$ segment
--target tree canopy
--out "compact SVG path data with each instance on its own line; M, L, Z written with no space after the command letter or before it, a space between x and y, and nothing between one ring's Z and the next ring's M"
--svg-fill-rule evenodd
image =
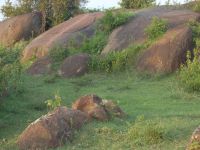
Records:
M121 3L120 4L122 8L132 9L136 9L143 8L153 5L155 2L155 0L121 0Z
M55 25L60 23L68 19L79 12L80 8L82 4L86 3L87 0L17 0L17 4L13 4L10 0L6 0L5 4L2 6L1 10L2 14L6 17L11 17L23 14L28 13L35 11L41 11L44 15L46 21L49 26Z

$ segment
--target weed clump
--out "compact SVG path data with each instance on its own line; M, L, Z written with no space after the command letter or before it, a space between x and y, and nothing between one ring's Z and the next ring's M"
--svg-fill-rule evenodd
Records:
M167 30L168 29L167 25L167 21L159 18L157 17L153 17L153 18L150 25L145 29L145 33L146 33L150 41L151 40L155 40L162 36Z
M65 47L61 47L57 46L57 47L52 48L49 53L49 55L53 62L57 62L55 63L62 62L69 54L68 49Z
M194 58L192 59L191 53L189 50L187 54L187 59L186 64L181 66L180 70L179 77L180 84L184 86L185 88L186 89L190 91L200 91L200 68L199 55L199 51L198 49L194 49Z
M124 8L131 9L136 9L148 7L153 6L155 2L155 0L121 0L123 1L119 4Z
M20 63L20 50L16 48L6 48L2 46L0 46L0 69L1 67L0 74L0 97L7 95L11 90L17 91L21 82L21 79L22 67Z
M58 107L60 107L62 103L62 99L58 93L56 93L54 97L54 99L49 99L45 101L45 105L46 104L48 109L50 110L54 110Z
M187 54L186 58L187 56L186 64L183 64L180 68L179 75L178 73L179 81L180 85L184 87L186 90L191 91L200 91L200 63L199 59L200 49L200 37L199 39L200 33L200 23L199 23L195 21L191 21L190 23L189 21L189 26L190 26L193 32L193 38L195 43L195 47L197 47L192 51L194 52L188 51Z
M164 132L162 128L156 123L150 120L145 121L144 118L145 117L138 117L133 125L130 126L127 132L126 137L128 141L133 141L135 145L142 145L149 144L147 145L156 144L160 142L164 139Z

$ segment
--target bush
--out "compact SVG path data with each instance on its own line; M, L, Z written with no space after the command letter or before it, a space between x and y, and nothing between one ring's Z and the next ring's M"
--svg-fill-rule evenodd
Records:
M200 91L200 68L199 55L199 51L198 49L194 49L194 57L192 61L192 57L191 52L188 51L187 55L187 59L186 64L181 66L179 74L179 80L181 85L188 90L193 91Z
M56 93L54 97L54 99L50 99L45 101L45 105L46 104L48 109L51 110L57 109L56 108L61 106L62 102L62 98L60 97L58 93Z
M122 8L132 9L136 9L148 7L154 5L155 1L156 0L122 0L122 2L120 4Z
M8 48L0 47L0 69L1 67L0 74L0 97L1 97L8 94L11 90L17 90L20 84L21 80L21 73L22 69L21 65L19 61L20 55L20 51L17 49Z
M190 21L188 24L188 25L192 30L193 34L193 38L196 46L198 49L200 46L200 37L199 39L200 35L200 23L196 21Z
M141 117L138 117L133 125L130 125L130 126L127 132L126 136L128 141L134 141L135 143L135 145L144 145L148 144L148 145L152 144L156 144L160 142L164 139L164 133L162 128L156 123L150 120L144 120L144 117L140 116Z
M92 54L100 54L103 49L105 46L107 42L108 38L108 34L106 33L97 31L95 35L91 38L86 40L85 41L82 45L80 49L82 52Z
M194 10L192 11L199 12L200 12L200 2L199 1L195 1L194 5L192 9Z
M110 32L114 29L121 25L122 25L128 21L131 16L133 16L133 14L132 13L117 11L119 12L113 12L113 10L107 10L105 13L104 17L100 20L99 24L99 28L101 32L103 30L105 32Z
M54 62L58 63L63 61L69 54L68 49L65 47L61 47L57 46L57 47L52 48L49 53L50 58L54 61L52 62Z
M108 72L106 73L121 71L126 69L133 68L134 64L135 64L136 58L140 50L147 48L149 45L149 43L144 43L146 44L138 45L132 45L128 47L129 48L122 50L124 51L114 52L110 53L105 56L99 56L97 55L93 56L89 64L89 67L91 71L99 71Z
M95 71L101 71L109 73L112 72L116 71L120 71L124 69L125 69L126 65L127 53L125 52L115 52L111 53L105 56L93 56L89 64L89 66L90 70Z
M153 17L153 18L150 25L145 29L145 32L150 40L154 40L160 37L166 32L168 28L167 25L167 21L164 20L157 17Z

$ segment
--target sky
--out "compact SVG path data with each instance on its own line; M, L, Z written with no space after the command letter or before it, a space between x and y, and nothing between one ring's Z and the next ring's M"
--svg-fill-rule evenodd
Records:
M87 8L108 8L115 7L119 7L118 2L119 4L120 0L88 0L88 3L86 5ZM163 4L168 0L157 0L157 3ZM173 1L182 3L186 0L170 0ZM5 2L5 0L0 0L0 8ZM2 14L0 14L0 20L4 19L3 18ZM13 2L15 2L15 0L10 0Z

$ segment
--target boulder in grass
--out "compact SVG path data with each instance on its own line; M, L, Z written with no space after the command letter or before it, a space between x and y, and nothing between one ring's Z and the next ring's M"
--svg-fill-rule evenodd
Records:
M192 135L190 139L190 141L187 147L187 150L199 150L200 148L200 127L196 128Z
M103 99L102 102L102 104L107 113L111 116L122 118L126 116L126 115L118 105L111 100L107 100Z
M80 97L80 98L73 103L72 107L73 109L82 111L88 114L89 117L92 118L102 121L105 121L111 119L109 118L113 116L115 117L119 117L121 118L125 116L125 114L119 106L112 101L110 100L104 100L96 95L91 94L93 95L88 95Z
M108 120L108 116L104 108L101 104L102 104L102 99L96 95L86 95L81 97L73 103L72 108L72 109L79 110L83 112L87 113L90 118L94 118L101 121L105 121Z
M24 50L23 53L22 62L24 62L31 59L32 58L40 58L48 55L50 49L57 47L68 47L71 43L73 40L73 44L78 47L83 42L85 38L89 38L93 36L95 32L95 27L96 21L102 17L104 13L96 12L98 13L93 13L81 14L58 25L45 32L30 42Z
M34 122L29 125L18 138L17 143L19 147L20 150L45 150L51 148L55 148L60 146L68 140L70 140L74 130L76 129L80 129L82 125L86 123L88 119L88 116L84 113L78 110L72 110L65 107L59 107L52 112L38 119Z
M88 69L88 65L90 58L88 54L75 54L77 55L70 56L65 59L62 64L60 69L59 74L63 77L69 78L72 77L77 77L85 74L86 72L87 74Z
M50 57L44 57L39 59L35 62L28 68L27 73L31 75L39 75L50 74L52 71L52 61Z
M40 34L42 30L43 22L43 18L42 13L38 12L34 12L32 13L26 14L10 18L0 22L0 44L2 44L4 46L9 46L21 40L27 40L31 38Z
M192 31L189 27L185 26L179 26L170 30L162 37L143 52L139 58L136 65L137 65L137 70L141 71L139 72L159 73L163 74L164 73L170 73L178 69L182 63L185 63L186 59L186 54L188 50L192 50L194 46L193 41L192 35Z

